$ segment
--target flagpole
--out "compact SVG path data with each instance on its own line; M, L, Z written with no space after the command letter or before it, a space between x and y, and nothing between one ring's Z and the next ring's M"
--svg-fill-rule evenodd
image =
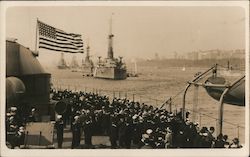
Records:
M36 26L36 31L35 44L35 52L37 57L39 55L38 50L38 42L37 44L38 40L37 37L38 39L38 19L37 17Z

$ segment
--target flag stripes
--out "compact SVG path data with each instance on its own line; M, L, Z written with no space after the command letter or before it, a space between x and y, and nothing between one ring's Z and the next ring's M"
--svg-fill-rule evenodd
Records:
M80 34L68 33L65 32L61 30L48 25L40 21L36 21L38 22L39 38L39 48L42 48L50 50L57 51L72 53L82 53L84 52L83 47L83 42Z

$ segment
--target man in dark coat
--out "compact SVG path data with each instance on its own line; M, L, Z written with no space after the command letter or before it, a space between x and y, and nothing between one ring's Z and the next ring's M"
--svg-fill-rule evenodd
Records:
M118 128L117 124L116 119L115 117L112 117L111 120L110 132L109 136L111 144L111 148L113 149L117 148L118 133Z
M120 148L124 148L125 147L126 135L126 125L124 121L124 117L121 117L119 123L118 137L119 139L119 146Z
M130 117L126 117L125 124L125 142L124 140L125 144L125 148L128 149L130 149L131 145L131 142L133 134L133 130L132 123Z
M143 144L141 148L139 149L152 149L154 148L150 145L150 141L149 136L148 134L143 134L142 136L142 140L141 140Z
M74 122L72 124L72 136L73 134L72 139L72 143L71 148L73 149L79 146L80 145L81 135L80 130L81 132L81 126L79 120L79 116L75 116L74 118Z
M62 148L63 138L64 123L63 120L62 115L58 115L57 118L55 125L55 127L57 131L57 136L58 148Z
M92 144L92 130L93 132L92 127L92 120L91 116L87 116L83 125L84 135L85 144L89 146L93 145Z

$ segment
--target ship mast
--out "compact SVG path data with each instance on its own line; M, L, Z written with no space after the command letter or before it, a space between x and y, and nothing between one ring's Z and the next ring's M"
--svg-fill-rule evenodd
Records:
M113 13L111 14L110 23L110 30L108 38L109 43L108 44L108 59L113 59L113 39L111 39L115 36L112 34L112 17Z
M61 58L59 62L59 65L64 66L66 65L66 63L64 59L64 53L61 53Z
M87 51L85 59L85 63L88 62L89 62L89 49L90 51L89 42L89 38L87 41L87 45L86 49Z

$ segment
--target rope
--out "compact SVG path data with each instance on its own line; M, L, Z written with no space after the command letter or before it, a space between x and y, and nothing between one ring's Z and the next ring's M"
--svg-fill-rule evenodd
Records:
M217 122L218 119L214 117L207 114L196 111L193 111L194 112L199 113L201 115L206 116L210 118L215 119ZM231 125L238 126L242 128L246 128L243 126L241 126L237 124L223 120L223 122L227 123ZM188 111L192 111L191 109L187 109Z
M180 90L174 97L171 97L161 105L160 109L164 107L170 100L172 101L183 92L184 92L185 89Z

